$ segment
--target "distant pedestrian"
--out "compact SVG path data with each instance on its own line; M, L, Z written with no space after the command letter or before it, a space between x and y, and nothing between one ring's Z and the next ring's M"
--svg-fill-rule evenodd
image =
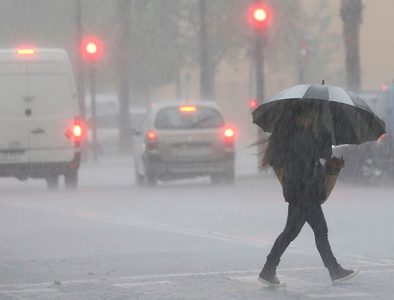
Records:
M285 228L276 240L268 256L265 264L259 276L260 281L270 286L276 287L283 286L276 276L276 270L282 255L293 240L297 237L305 223L309 224L314 232L316 245L325 266L328 270L333 283L340 283L356 275L355 271L342 268L332 252L328 239L328 230L321 204L327 197L327 192L325 184L326 172L337 173L344 166L344 161L332 156L332 149L331 134L326 130L318 126L319 107L296 106L290 117L277 123L270 137L263 161L263 165L271 165L283 186L283 193L285 200L288 204L288 214ZM321 160L326 160L326 165L321 164Z

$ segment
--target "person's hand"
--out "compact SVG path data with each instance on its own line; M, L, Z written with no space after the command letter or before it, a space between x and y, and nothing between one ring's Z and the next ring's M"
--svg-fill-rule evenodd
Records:
M345 159L342 157L337 157L333 156L326 161L326 169L328 174L333 175L338 175L342 168L344 167L345 163Z
M326 163L329 166L335 169L342 169L344 167L345 163L345 159L341 156L342 157L338 157L332 156L334 157L329 158Z

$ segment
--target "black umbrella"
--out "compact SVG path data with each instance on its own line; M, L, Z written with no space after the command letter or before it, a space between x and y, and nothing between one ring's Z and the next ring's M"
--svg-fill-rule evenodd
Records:
M292 113L296 109L300 107L307 109L312 106L319 107L319 113L320 123L330 131L333 139L332 145L349 144L359 144L370 141L377 140L385 131L385 125L383 121L376 116L365 102L357 95L342 88L328 85L308 84L303 84L286 89L280 92L258 107L252 112L253 118L253 122L262 128L265 132L272 132L278 121L286 124L286 120Z

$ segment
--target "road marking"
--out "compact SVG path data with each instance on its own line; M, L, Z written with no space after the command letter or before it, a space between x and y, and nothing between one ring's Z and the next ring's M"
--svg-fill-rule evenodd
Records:
M363 297L368 297L372 296L370 294L355 292L332 292L334 293L324 294L307 294L306 296L310 298L320 299L331 298L343 298L350 297L348 298Z
M155 285L162 285L173 284L173 282L169 281L155 281L151 282L138 282L120 283L116 283L112 284L112 286L121 288L134 287L138 286Z
M87 211L77 211L70 213L57 211L53 211L48 209L32 207L26 205L14 203L2 204L2 205L47 213L52 214L56 214L68 217L78 217L90 220L126 226L130 226L150 230L166 232L174 234L179 234L216 240L256 247L272 247L273 241L268 241L245 237L224 233L214 231L193 229L162 224L149 223L145 222L133 221L102 215ZM351 260L353 264L371 266L378 264L384 266L394 264L394 260L381 259L374 259L358 254L344 254L337 257L340 259ZM316 250L311 248L290 245L289 248L295 253L310 255L316 255Z
M257 275L260 271L260 269L250 269L246 270L235 270L221 271L199 272L174 273L130 276L109 278L98 278L80 279L59 281L61 286L70 285L91 283L94 284L99 283L120 284L125 280L127 284L133 281L137 282L144 280L166 279L175 278L200 277L219 276L229 276L229 278L243 278L247 281L252 279L257 281ZM29 283L15 284L0 284L0 291L11 290L37 290L41 289L46 290L57 291L53 288L47 288L53 284L53 282L46 282ZM295 272L302 271L321 270L326 269L323 267L298 267L294 268L279 268L277 272ZM394 272L394 265L387 269L371 270L365 269L365 266L353 266L354 268L358 269L364 267L360 273L387 272ZM149 281L152 282L162 282L159 280L157 281ZM377 265L373 267L381 267L381 265Z
M10 294L13 293L40 293L53 292L57 292L57 290L56 289L48 288L40 288L38 289L16 289L4 290L0 290L0 293Z

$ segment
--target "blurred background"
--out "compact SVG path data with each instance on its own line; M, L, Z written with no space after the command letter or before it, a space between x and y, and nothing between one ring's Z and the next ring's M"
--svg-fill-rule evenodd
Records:
M89 90L86 86L86 67L81 57L81 40L88 36L94 36L102 42L103 53L96 65L98 102L103 98L109 98L119 102L117 109L122 114L120 125L125 136L130 119L124 107L146 108L153 102L172 99L200 99L216 101L222 109L227 119L239 128L239 143L247 145L255 139L255 127L251 124L250 101L256 98L254 43L256 30L248 23L247 9L255 1L233 0L87 0L1 0L0 5L0 48L13 48L22 45L65 48L71 57L83 109L89 106ZM382 84L391 80L393 76L394 62L391 57L394 52L394 41L389 39L393 22L392 15L394 4L391 0L382 0L377 3L369 1L349 0L279 0L266 2L271 6L271 22L264 30L264 98L284 88L301 82L320 83L323 78L327 84L344 86L357 91L379 91ZM128 148L120 139L120 147ZM347 57L350 53L355 53L355 57Z

